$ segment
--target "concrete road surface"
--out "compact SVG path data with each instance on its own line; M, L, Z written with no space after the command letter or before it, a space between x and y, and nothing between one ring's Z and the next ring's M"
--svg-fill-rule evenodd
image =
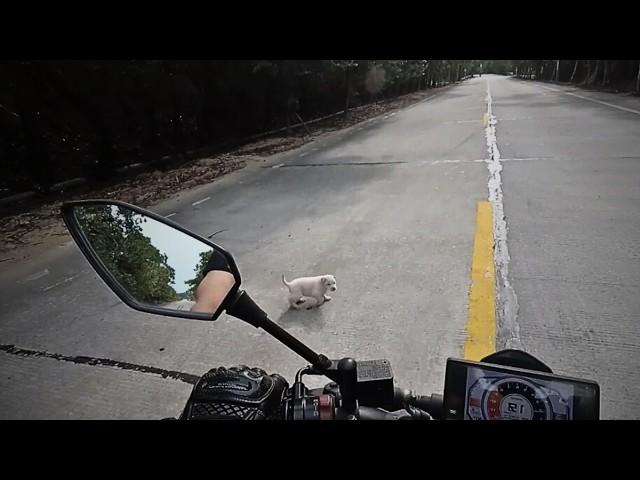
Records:
M502 319L496 345L519 346L542 359L558 373L595 379L602 385L602 418L639 418L640 373L640 102L634 99L494 76L484 76L461 83L407 109L320 138L296 150L270 158L158 205L152 209L205 236L221 230L213 239L233 253L243 275L243 286L275 322L316 350L331 357L388 358L393 364L397 384L425 393L442 392L446 357L464 355L477 202L486 200L491 192L485 122L489 97L495 121L495 147L500 153L502 206L505 213L508 278L514 295L510 297L508 318ZM20 266L0 267L0 418L157 418L178 415L192 387L189 381L213 366L241 363L254 365L292 377L305 362L263 332L225 315L214 323L151 316L129 310L99 280L73 244L66 243ZM332 272L339 284L331 302L312 312L289 312L282 273L289 277Z

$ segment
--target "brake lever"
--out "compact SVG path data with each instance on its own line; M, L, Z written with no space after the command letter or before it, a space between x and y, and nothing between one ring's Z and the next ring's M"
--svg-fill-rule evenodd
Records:
M406 411L408 412L412 419L419 420L433 420L433 417L428 413L418 408L411 405L407 404L405 408Z

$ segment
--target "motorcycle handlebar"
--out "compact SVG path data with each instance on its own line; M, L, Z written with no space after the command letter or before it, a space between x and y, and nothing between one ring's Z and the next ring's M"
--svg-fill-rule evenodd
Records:
M443 401L442 395L438 394L433 394L428 396L416 395L413 391L396 387L394 390L394 397L393 401L395 409L401 409L408 405L418 408L428 413L435 419L442 419Z
M384 420L417 419L442 419L443 401L443 396L438 394L426 395L417 395L411 390L395 387L392 402L384 407L373 402L359 405L357 418L364 420ZM313 397L318 399L322 397L339 395L338 391L328 391L324 389L311 389L306 392L305 398ZM344 418L348 416L341 408L336 405L335 418ZM292 403L287 402L284 406L285 409L295 408ZM310 406L315 403L307 401L305 405ZM321 419L319 415L310 419ZM287 413L286 417L291 418Z
M358 415L360 420L399 420L401 417L395 414L382 410L373 407L361 406L358 409Z

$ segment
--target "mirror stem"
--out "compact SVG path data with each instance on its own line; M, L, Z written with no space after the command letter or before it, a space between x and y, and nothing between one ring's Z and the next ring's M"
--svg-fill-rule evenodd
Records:
M309 362L310 362L314 369L320 372L324 371L331 367L332 363L328 358L323 355L319 355L287 332L268 318L268 316L251 298L244 290L238 291L235 299L230 306L226 308L226 313L242 320L252 325L257 328L261 328L281 342Z

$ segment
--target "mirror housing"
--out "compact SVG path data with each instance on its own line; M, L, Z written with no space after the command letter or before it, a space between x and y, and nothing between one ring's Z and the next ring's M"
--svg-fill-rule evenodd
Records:
M72 237L85 257L104 282L125 304L139 311L166 316L199 320L215 320L236 299L241 282L240 274L232 255L218 245L157 214L123 202L111 200L83 200L64 203L61 208L61 215ZM214 312L189 310L203 304L200 292L211 293L211 283L224 289L216 292L218 296L224 295L222 301L209 302L210 305L218 304ZM138 277L154 282L152 292L140 288ZM204 271L212 264L223 266L212 271ZM195 270L188 270L187 266L193 266L195 261ZM145 268L150 272L140 272ZM179 274L176 281L176 270Z

